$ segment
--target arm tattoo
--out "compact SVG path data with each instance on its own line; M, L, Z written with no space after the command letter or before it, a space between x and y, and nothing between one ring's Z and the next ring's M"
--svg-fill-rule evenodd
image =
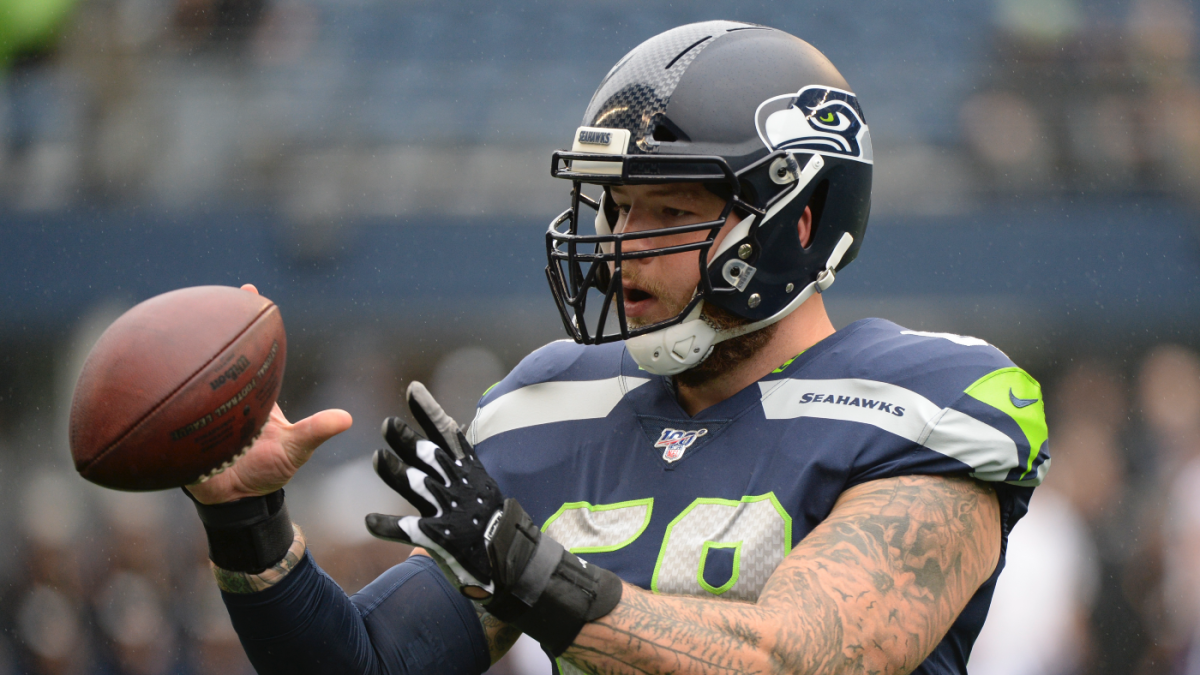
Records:
M306 547L306 540L299 526L293 523L294 538L292 544L282 560L260 573L254 574L225 570L210 562L218 585L224 591L236 594L247 594L264 590L279 583L303 558Z
M805 673L810 674L869 673L905 675L917 667L937 645L980 585L990 577L998 562L1001 539L999 505L993 489L970 479L911 475L861 484L843 493L830 516L813 530L774 571L756 603L658 595L627 585L621 602L611 614L586 626L563 657L582 671L596 675L680 673L712 675Z
M476 608L486 636L492 665L504 656L522 634L520 630L507 624L482 610L477 603Z

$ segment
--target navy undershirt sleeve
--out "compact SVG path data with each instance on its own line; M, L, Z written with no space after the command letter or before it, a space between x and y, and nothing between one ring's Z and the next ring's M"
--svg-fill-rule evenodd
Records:
M392 568L350 598L306 553L304 558L280 583L264 591L248 594L221 593L234 627L253 666L260 675L300 675L338 673L374 675L411 675L433 673L448 675L479 675L491 665L484 631L471 603L451 586L431 559L417 555Z

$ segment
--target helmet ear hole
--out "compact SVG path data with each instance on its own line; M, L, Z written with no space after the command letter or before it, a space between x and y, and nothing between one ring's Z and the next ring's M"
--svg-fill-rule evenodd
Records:
M806 249L812 246L816 239L829 190L829 180L822 180L815 189L809 201L808 206L811 211L812 219L810 227L809 238Z

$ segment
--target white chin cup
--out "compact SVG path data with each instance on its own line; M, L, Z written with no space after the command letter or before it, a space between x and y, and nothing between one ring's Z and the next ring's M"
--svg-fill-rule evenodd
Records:
M625 344L632 358L642 369L655 375L670 376L680 373L696 366L708 356L718 339L718 332L700 317L703 305L700 301L686 319L679 324L626 340Z

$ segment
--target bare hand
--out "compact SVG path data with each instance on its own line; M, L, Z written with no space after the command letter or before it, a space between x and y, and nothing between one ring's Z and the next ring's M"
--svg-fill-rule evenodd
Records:
M332 437L349 429L352 423L352 417L344 410L334 409L322 411L293 424L288 421L276 403L260 434L245 454L226 470L204 482L186 486L199 502L206 504L222 503L246 497L264 495L282 488L308 460L319 446ZM244 285L242 290L257 293L253 285Z

